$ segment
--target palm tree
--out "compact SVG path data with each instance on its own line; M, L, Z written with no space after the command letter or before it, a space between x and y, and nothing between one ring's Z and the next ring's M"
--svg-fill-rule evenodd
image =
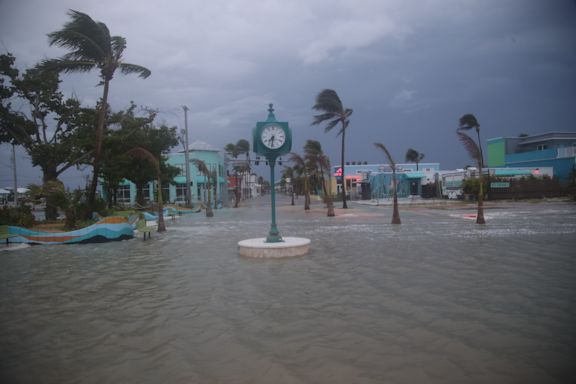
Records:
M207 181L207 186L208 194L206 210L206 217L212 217L214 216L211 204L211 172L204 161L197 159L192 159L192 161L197 168L200 173L206 177Z
M284 180L289 179L290 183L291 205L294 206L295 205L294 198L294 171L293 167L284 167L284 169L282 173L282 177Z
M139 158L143 158L149 161L154 167L157 173L158 193L158 232L166 231L165 221L163 215L163 203L161 181L161 176L160 164L158 160L152 153L145 149L140 147L136 147L129 150L126 154L130 156Z
M232 143L227 144L224 148L225 152L235 159L237 159L240 154L246 154L246 160L244 163L238 162L232 167L235 172L236 182L236 187L234 191L235 199L235 203L234 208L238 207L241 197L241 193L240 189L245 174L250 172L250 160L249 155L250 149L250 145L248 141L244 139L239 139L236 144ZM238 174L242 175L240 181L238 181Z
M343 208L347 208L346 195L345 162L345 136L349 123L349 118L353 112L353 109L345 108L337 93L331 89L325 89L318 94L313 109L324 112L322 114L314 116L314 119L312 125L317 125L327 121L325 132L331 131L336 125L340 124L341 126L340 130L337 134L341 136L341 158L342 178Z
M384 152L392 169L393 185L392 191L393 195L393 214L391 224L401 224L399 213L397 197L397 189L396 168L396 164L393 159L391 155L385 146L381 143L374 143L375 146L380 149Z
M476 118L473 114L464 114L459 121L459 127L456 132L459 138L472 158L477 161L479 186L478 197L477 215L476 224L485 224L485 220L483 210L483 197L484 193L483 188L483 169L484 165L483 160L483 156L481 142L479 133L480 131L480 126ZM472 138L463 132L471 129L475 129L477 134L478 144L476 144Z
M308 165L305 159L301 156L295 153L289 153L289 160L293 165L292 167L295 173L299 175L299 178L301 178L303 183L304 203L304 209L309 211L310 207L310 198L309 183L308 176L309 178L308 169Z
M92 181L90 187L88 198L88 204L92 209L95 198L101 162L102 143L104 134L104 128L108 105L109 84L118 68L122 74L136 74L140 77L147 78L151 73L149 69L138 65L123 62L123 53L126 48L126 39L120 36L111 36L107 27L104 23L95 21L88 15L71 9L68 14L71 20L64 25L62 29L48 34L49 44L71 50L61 58L44 60L41 65L43 69L66 73L75 72L88 72L94 69L99 69L101 81L99 85L103 85L103 92L97 119Z
M405 160L407 162L412 162L416 164L416 169L418 172L419 168L419 164L423 159L426 156L422 153L419 153L417 150L410 148L406 151Z
M307 140L304 146L305 157L311 164L315 168L319 170L320 174L320 179L324 197L324 201L327 207L327 217L334 217L335 215L332 197L329 192L330 186L327 187L324 175L326 170L330 178L330 164L329 159L323 152L320 142L315 140Z

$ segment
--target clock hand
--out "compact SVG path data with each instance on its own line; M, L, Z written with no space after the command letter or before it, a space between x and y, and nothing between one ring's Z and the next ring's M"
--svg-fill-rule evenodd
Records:
M269 142L270 142L270 145L273 146L274 144L275 137L276 136L272 135Z

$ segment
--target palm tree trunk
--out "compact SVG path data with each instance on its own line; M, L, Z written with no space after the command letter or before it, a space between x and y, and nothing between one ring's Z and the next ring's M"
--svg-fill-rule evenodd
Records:
M87 215L91 216L95 200L99 174L101 163L100 165L104 126L107 108L107 102L109 90L109 81L107 78L104 82L104 87L102 99L102 104L99 112L96 130L96 139L93 166L93 176L88 196L88 208Z
M309 184L308 177L306 176L304 176L304 209L306 210L310 210L310 197Z
M208 195L207 198L206 217L212 217L214 216L211 203L211 187L210 178L211 177L207 176L207 191Z
M478 198L477 217L476 224L485 224L485 220L484 216L483 207L484 192L483 187L483 153L479 133L480 132L479 128L476 128L477 135L480 154L480 158L478 162L479 168L479 193Z
M163 213L163 200L162 196L161 177L159 166L159 164L156 164L157 168L157 174L158 196L158 227L157 231L162 232L166 231L166 227L164 218Z
M401 224L399 213L397 195L397 186L396 173L394 169L393 170L393 214L391 223L394 224Z
M346 131L345 127L345 123L343 120L342 124L343 128L342 133L341 156L342 181L343 205L342 208L347 209L348 208L346 198L347 194L346 193L346 188L345 167L345 135Z

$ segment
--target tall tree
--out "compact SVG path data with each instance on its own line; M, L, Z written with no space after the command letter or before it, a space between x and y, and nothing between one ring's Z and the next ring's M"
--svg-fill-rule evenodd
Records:
M398 206L397 193L396 164L387 148L381 143L374 143L375 146L380 149L384 152L392 169L392 177L393 185L392 189L393 197L393 214L391 224L401 224Z
M320 175L319 175L325 203L327 208L327 217L334 217L335 214L332 197L330 191L331 187L326 183L325 175L327 172L330 178L330 163L328 158L323 151L320 142L315 140L307 140L304 146L304 155L313 167L319 171Z
M295 205L294 198L294 192L295 194L294 187L295 182L294 177L294 169L291 167L284 167L283 171L282 172L282 176L283 180L290 180L290 186L289 190L291 197L291 205L293 206Z
M125 152L134 147L140 147L148 151L158 160L161 171L161 179L164 184L177 175L178 168L167 165L163 155L178 144L176 127L156 126L154 122L156 115L156 111L146 109L143 116L135 114L136 105L132 103L126 110L113 114L110 118L110 130L105 139L106 148L103 152L102 166L100 175L108 188L113 190L122 179L128 179L136 185L136 202L141 205L145 205L143 192L146 185L150 182L156 180L153 162L143 161L142 157L126 157Z
M345 136L349 123L349 119L354 110L344 107L342 102L337 93L331 89L325 89L318 94L313 109L324 113L315 116L312 125L317 125L326 122L325 132L329 132L340 123L340 129L338 133L341 137L341 156L343 204L343 208L347 208L346 196L345 161Z
M212 217L214 216L212 208L211 199L211 179L212 173L204 161L197 159L193 159L191 160L202 175L205 176L207 181L206 186L208 194L206 208L206 217Z
M301 156L296 153L290 153L288 160L293 164L292 167L294 171L298 176L301 180L303 185L304 203L304 209L309 211L310 207L310 199L309 176L309 165L305 158Z
M483 170L484 166L482 149L480 137L480 125L474 114L464 114L459 120L459 127L456 132L460 140L461 140L469 154L477 162L479 189L477 199L478 202L477 207L477 213L476 224L485 224L485 220L484 216L483 207L484 190L483 185ZM477 144L474 140L464 132L471 129L476 130L478 140Z
M27 70L22 74L14 67L15 58L9 54L0 55L0 142L7 142L22 146L30 157L34 166L41 168L44 186L51 182L56 182L61 174L73 166L88 162L91 155L90 148L84 146L83 134L95 120L95 110L87 108L82 108L77 100L72 98L65 99L59 88L60 80L57 73L40 71L38 66ZM57 219L57 205L49 192L52 188L46 188L45 194L47 202L45 215L48 220ZM12 101L20 104L18 109L12 108ZM20 112L28 109L29 113Z
M406 151L405 160L407 162L411 162L415 163L417 168L416 169L418 172L419 168L419 163L423 160L425 156L423 153L419 153L417 150L410 148Z
M235 143L229 143L224 148L225 152L234 159L232 168L235 173L236 185L234 191L235 201L234 208L238 207L241 197L241 191L240 189L244 179L245 174L250 172L250 158L249 160L250 145L248 141L244 139L240 139ZM237 160L241 154L246 154L246 160L244 161Z
M140 147L136 147L131 149L126 154L137 158L141 158L145 159L152 164L155 170L158 186L158 193L157 197L158 205L158 232L166 231L166 228L163 213L163 203L161 183L161 170L159 161L152 153L145 149Z
M147 78L151 73L149 69L138 65L123 62L123 54L126 47L126 39L120 36L111 36L107 27L104 23L96 21L86 14L71 9L68 14L71 20L65 24L62 29L48 34L49 44L58 46L70 50L62 58L45 60L42 64L43 69L47 70L67 73L74 72L87 72L97 68L100 72L101 84L104 86L97 119L95 135L95 146L93 164L93 176L88 195L88 204L91 208L95 202L96 191L101 164L101 157L103 137L108 105L109 84L118 68L122 74L136 74L140 77Z

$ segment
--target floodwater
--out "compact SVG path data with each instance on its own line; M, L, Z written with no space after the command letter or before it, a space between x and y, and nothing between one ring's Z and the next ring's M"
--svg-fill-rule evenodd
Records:
M310 214L284 200L279 203L278 224L281 234L311 238L311 252L304 257L276 260L239 258L236 242L268 234L269 214L265 199L248 202L242 208L218 210L210 220L199 214L168 222L168 231L144 242L141 238L116 243L60 246L37 246L0 253L0 383L507 383L573 383L576 376L576 204L559 202L490 204L486 209L486 226L478 226L464 215L475 212L474 206L450 205L437 209L401 206L402 226L390 226L391 207L357 205L333 218L326 218L318 202Z

